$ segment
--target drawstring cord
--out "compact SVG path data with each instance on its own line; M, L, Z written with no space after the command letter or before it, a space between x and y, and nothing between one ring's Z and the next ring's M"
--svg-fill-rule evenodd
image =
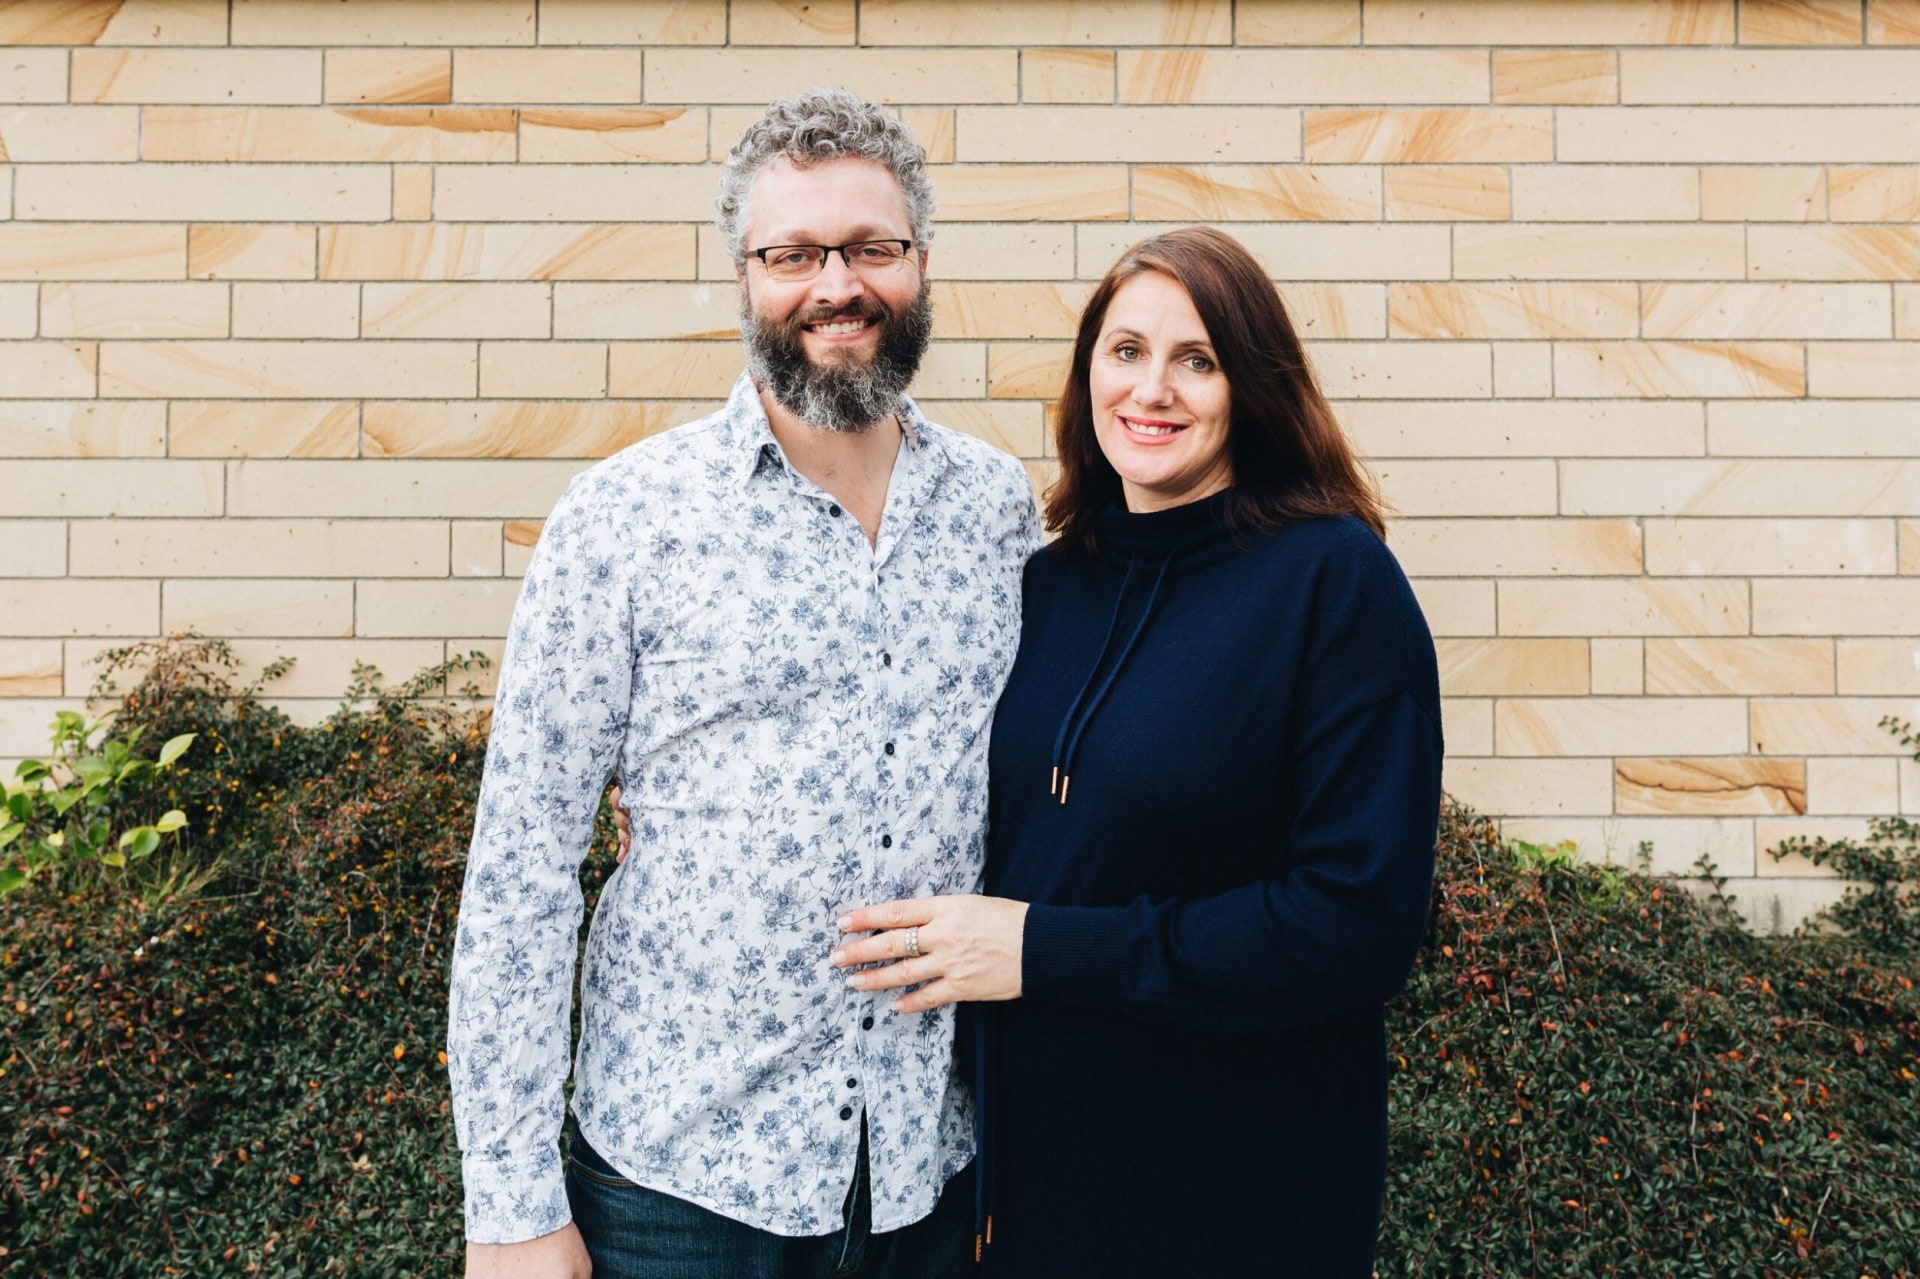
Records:
M1139 564L1138 556L1131 556L1122 582L1108 631L1097 659L1071 704L1061 724L1052 752L1053 772L1049 794L1059 796L1062 804L1065 799L1061 786L1061 771L1060 762L1065 752L1066 739L1089 689L1093 685L1119 627L1125 598Z
M1054 771L1060 805L1066 804L1072 764L1079 744L1096 711L1104 701L1149 623L1174 559L1170 554L1161 564L1139 619L1104 680L1084 711L1080 713L1080 697L1076 698L1056 740ZM1130 561L1128 574L1123 583L1106 642L1088 678L1088 685L1098 675L1123 611L1127 588L1131 581L1137 559ZM1082 686L1081 697L1085 696L1087 686Z

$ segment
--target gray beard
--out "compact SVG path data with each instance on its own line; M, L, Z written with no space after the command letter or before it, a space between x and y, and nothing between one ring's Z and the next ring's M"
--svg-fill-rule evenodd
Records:
M809 359L800 336L803 326L826 317L802 311L777 322L758 316L743 289L740 298L740 326L751 372L757 384L771 393L779 404L803 422L818 429L851 433L866 431L895 412L924 355L930 338L932 315L929 285L923 280L917 298L898 314L867 296L859 306L835 313L876 318L879 336L875 352L869 360L835 356L820 364Z

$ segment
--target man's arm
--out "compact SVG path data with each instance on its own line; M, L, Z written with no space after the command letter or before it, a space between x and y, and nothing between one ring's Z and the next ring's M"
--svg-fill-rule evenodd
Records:
M633 546L631 498L597 472L577 479L548 518L523 584L502 663L450 974L448 1057L457 1137L462 1153L469 1244L544 1242L570 1222L557 1140L563 1116L573 970L583 904L576 874L591 837L593 816L624 739L632 677Z

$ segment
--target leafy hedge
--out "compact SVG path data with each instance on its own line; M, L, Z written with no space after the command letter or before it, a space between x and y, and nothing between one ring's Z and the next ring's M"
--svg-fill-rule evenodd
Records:
M443 1063L445 965L484 745L484 722L434 698L464 664L429 672L390 692L363 676L343 710L319 728L299 728L232 683L231 660L217 642L131 649L122 660L144 670L122 715L151 741L198 731L194 749L132 806L180 807L190 819L179 850L206 874L168 876L183 892L116 892L111 882L37 882L0 902L0 1271L40 1276L456 1274L460 1244L459 1190ZM1913 900L1896 883L1863 916L1870 933L1759 941L1741 931L1723 900L1619 869L1578 866L1564 850L1502 845L1490 824L1453 807L1444 816L1432 943L1393 1014L1392 1156L1379 1270L1383 1276L1872 1276L1920 1276L1920 1022ZM1877 843L1820 854L1886 870L1916 850L1890 825ZM590 895L612 867L605 827L582 877Z

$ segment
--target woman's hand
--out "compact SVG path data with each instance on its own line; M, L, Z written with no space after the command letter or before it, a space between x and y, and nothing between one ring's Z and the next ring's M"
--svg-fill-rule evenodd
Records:
M629 811L621 805L622 793L620 786L616 785L610 789L610 799L614 809L614 818L617 830L617 862L623 862L629 853L631 845L631 825Z
M835 968L882 962L885 967L857 972L848 977L849 986L865 991L921 985L892 1004L895 1012L922 1012L953 1002L1011 1000L1021 996L1021 960L1027 902L973 895L945 895L884 903L855 910L837 921L842 933L874 932L873 936L843 944L831 957Z

